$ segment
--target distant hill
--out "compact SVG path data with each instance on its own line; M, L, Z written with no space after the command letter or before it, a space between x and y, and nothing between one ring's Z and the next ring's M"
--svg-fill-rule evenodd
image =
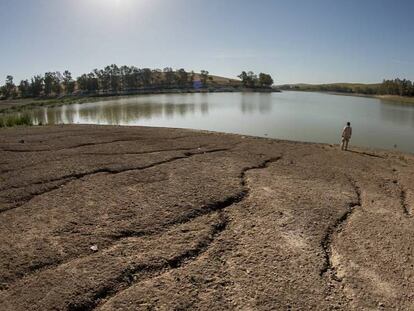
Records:
M279 85L278 88L282 90L289 90L308 91L331 92L349 93L372 94L377 94L380 87L381 83L370 84L358 83L341 83L319 84L309 84L300 83L296 84L289 84Z
M209 81L216 85L222 86L226 86L241 87L242 85L241 80L237 79L230 78L214 75L208 75L209 79ZM195 78L196 80L200 80L200 73L195 73Z

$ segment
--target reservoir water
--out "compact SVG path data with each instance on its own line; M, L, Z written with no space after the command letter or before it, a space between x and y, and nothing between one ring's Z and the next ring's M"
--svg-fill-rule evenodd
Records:
M347 121L351 121L354 134L351 141L351 145L388 149L394 149L414 153L414 106L401 103L389 102L373 98L334 95L318 93L294 92L284 92L280 93L213 93L148 95L124 97L118 99L48 108L40 108L30 111L33 121L45 124L100 124L154 126L200 129L300 141L328 143L339 143L341 130Z

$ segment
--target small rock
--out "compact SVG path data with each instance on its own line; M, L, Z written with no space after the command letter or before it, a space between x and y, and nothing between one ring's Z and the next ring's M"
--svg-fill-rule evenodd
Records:
M97 252L98 250L98 246L96 245L92 245L90 248L92 251Z
M22 143L26 142L22 139L23 140L19 140L19 143Z

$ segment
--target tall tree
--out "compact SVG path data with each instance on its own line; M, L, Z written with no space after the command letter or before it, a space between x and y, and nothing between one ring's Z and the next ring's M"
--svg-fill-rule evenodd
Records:
M29 81L27 79L25 80L21 80L21 81L18 88L20 93L20 95L22 98L26 98L31 96L31 90Z
M5 98L15 97L17 96L16 87L13 81L13 76L9 75L6 78L6 80L5 84L2 88L2 93Z
M259 76L259 83L260 87L270 87L272 86L274 82L270 74L260 73Z
M71 73L67 70L65 70L63 74L63 84L65 89L65 93L69 95L73 93L75 89L75 82L73 81Z
M63 79L63 78L60 72L55 72L54 71L53 76L52 90L55 95L60 95L62 91L62 87L61 83Z
M44 78L44 93L46 96L50 96L52 92L52 89L54 81L53 73L51 72L46 72Z
M144 87L148 87L151 86L152 77L152 73L151 69L147 68L143 68L140 72L141 72L141 80Z
M31 79L30 90L31 88L31 93L33 97L38 97L42 94L44 86L44 78L40 75L36 75Z
M206 87L207 86L207 82L209 74L209 72L205 70L201 70L200 73L200 79L202 83L203 87Z
M160 87L162 85L163 79L163 72L159 69L154 69L153 71L152 69L151 80L151 84L154 86Z
M167 67L163 69L165 85L168 86L170 86L174 84L175 80L175 75L173 69L171 67Z
M110 83L111 91L117 93L121 88L121 82L120 71L117 65L116 64L112 64L110 67L109 71L110 73Z
M183 69L179 69L177 72L177 81L179 86L184 88L188 86L188 73Z
M257 86L258 84L258 80L257 75L254 74L254 72L250 71L246 73L244 70L238 77L240 78L244 87L253 88Z

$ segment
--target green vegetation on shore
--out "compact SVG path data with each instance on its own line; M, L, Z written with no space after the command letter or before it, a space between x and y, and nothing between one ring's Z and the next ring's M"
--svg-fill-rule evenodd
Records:
M269 74L261 73L258 76L251 71L247 72L247 73L244 71L238 76L241 80L242 84L245 88L256 89L270 89L274 82L272 78Z
M18 86L14 84L12 75L7 76L4 85L0 87L0 112L2 120L2 126L15 124L19 124L19 120L6 120L4 114L17 112L21 113L28 109L39 107L53 107L70 104L106 100L121 96L148 94L181 93L208 92L234 92L247 90L252 91L269 91L273 82L272 76L261 72L258 77L252 72L240 74L246 79L240 80L211 75L204 69L199 73L187 72L183 69L175 70L169 67L162 70L145 68L141 69L134 67L110 65L100 70L96 69L87 74L83 74L75 80L67 69L63 74L56 72L48 72L43 75L35 75L29 80L22 80Z
M10 127L22 125L33 125L31 120L30 116L26 115L27 114L24 114L20 115L8 115L0 116L0 128L5 127Z
M321 92L327 92L351 94L373 95L384 96L384 99L394 100L398 97L400 98L407 98L409 99L414 98L414 84L411 80L397 78L393 80L385 80L381 83L373 84L351 83L313 84L288 84L279 86L280 89L285 90L310 91ZM408 100L411 104L414 101Z
M80 76L75 80L67 69L63 74L59 72L48 72L43 75L34 75L29 82L28 78L23 80L16 86L11 75L7 76L5 83L0 89L0 99L28 98L45 100L53 98L59 101L63 97L110 96L171 92L239 91L247 88L255 90L270 89L274 81L270 75L261 72L258 78L253 72L241 73L242 81L210 75L208 71L202 69L200 73L188 72L183 69L174 70L168 66L162 70L145 68L141 69L133 66L118 66L114 64L101 69L95 69L91 72Z

